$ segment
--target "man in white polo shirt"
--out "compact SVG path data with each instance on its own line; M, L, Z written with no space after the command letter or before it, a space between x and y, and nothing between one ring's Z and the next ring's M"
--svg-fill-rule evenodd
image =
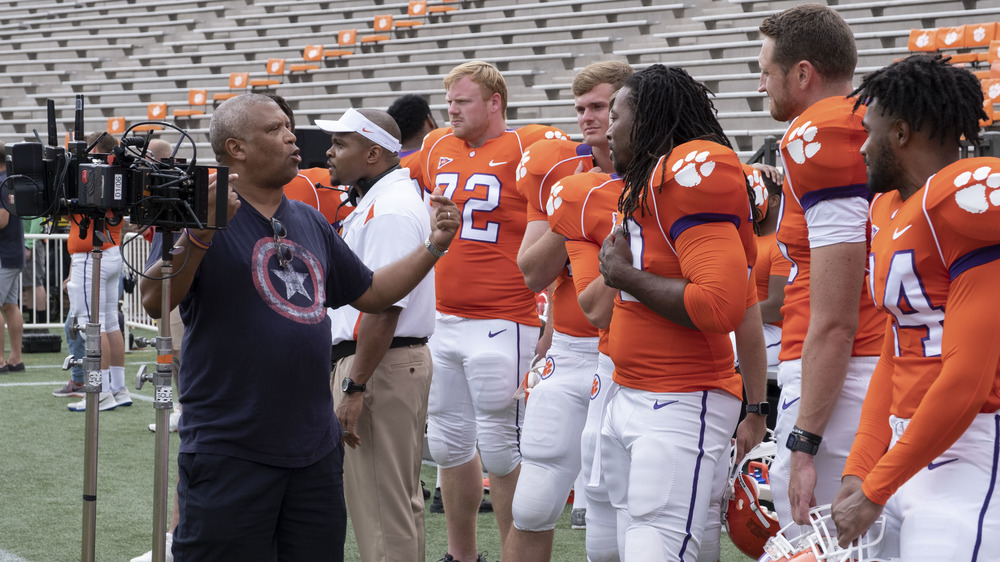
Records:
M336 413L344 429L344 443L349 446L344 463L344 489L362 561L424 560L424 505L419 476L431 373L431 358L426 343L434 328L435 289L433 271L406 297L380 314L362 314L350 307L331 310L334 372L332 383ZM316 121L317 126L332 135L332 146L327 153L332 183L351 187L357 207L342 223L344 241L370 269L393 262L427 239L430 232L428 210L414 189L407 169L399 167L400 131L389 113L372 109L349 110L337 121Z

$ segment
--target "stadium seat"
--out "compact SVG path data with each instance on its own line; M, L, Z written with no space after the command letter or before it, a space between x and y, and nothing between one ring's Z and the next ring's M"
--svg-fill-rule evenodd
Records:
M249 72L234 72L230 74L228 83L229 92L218 92L213 94L213 101L217 102L229 99L238 95L240 90L244 90L247 88L249 80Z
M167 117L167 102L155 102L147 104L147 120L152 121L161 121ZM163 126L150 124L148 125L140 125L133 128L132 130L137 132L148 131L155 131L162 130Z
M937 50L937 45L935 40L936 34L936 29L911 29L908 41L908 50L911 52L933 52Z
M374 34L361 37L362 44L373 43L378 42L387 41L391 38L387 33L393 29L393 16L389 14L375 16L373 27Z
M115 135L119 135L123 133L125 129L125 117L110 117L107 121L106 132Z
M315 63L323 59L323 45L307 45L303 51L303 59L306 63L289 64L289 72L306 72L319 69L320 65Z
M457 10L459 8L457 6L449 5L437 5L433 6L428 6L428 13L435 14L439 14L452 12ZM444 2L450 2L454 0L441 0Z
M426 17L427 13L427 0L411 0L408 5L407 15L412 19L396 21L395 26L397 29L402 28L409 28L423 25L422 18Z
M347 29L338 31L338 49L323 50L323 57L325 58L349 56L353 53L353 49L357 41L357 29Z
M268 76L277 76L280 78L251 79L249 83L251 88L259 87L266 88L278 85L283 82L285 66L285 59L281 58L268 58L266 66L266 72Z
M980 120L980 126L985 127L992 125L994 121L995 111L994 107L994 103L989 99L985 99L983 106L984 112L986 115L986 119Z
M188 102L189 108L185 109L176 109L172 112L174 117L188 117L205 114L205 109L207 102L207 89L190 89L188 95Z

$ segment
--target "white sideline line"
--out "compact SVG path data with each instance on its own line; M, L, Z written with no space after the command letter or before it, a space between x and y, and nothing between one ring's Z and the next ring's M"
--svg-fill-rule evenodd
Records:
M42 386L48 386L64 384L66 383L63 381L51 381L47 382L22 382L0 383L0 388L7 387ZM138 400L152 403L155 400L151 397L141 394L136 391L129 389L131 397L135 400ZM0 550L0 562L8 562L6 558L2 558L4 551Z
M14 554L6 550L0 549L0 562L29 562L29 561Z

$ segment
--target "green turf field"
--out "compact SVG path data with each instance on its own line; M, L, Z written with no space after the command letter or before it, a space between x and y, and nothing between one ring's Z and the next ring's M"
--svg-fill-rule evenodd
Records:
M0 562L61 562L81 559L84 430L85 414L67 411L66 405L78 398L53 398L51 391L63 385L70 375L60 369L66 353L65 343L61 353L25 354L26 372L0 375ZM99 414L98 480L96 530L96 561L126 562L150 549L152 538L154 435L146 426L154 421L151 384L136 392L131 386L141 364L146 363L155 370L155 356L152 350L135 350L126 355L126 380L133 394L134 405ZM570 529L568 505L557 525L553 561L585 561L584 532ZM427 561L441 559L447 548L444 515L426 513ZM500 559L499 537L492 514L480 514L478 543L491 562ZM737 551L724 535L722 561L750 560ZM359 561L352 534L349 530L345 556L347 561ZM433 487L435 469L424 465L421 478ZM172 457L177 452L178 435L170 434ZM170 483L176 479L176 464L170 460ZM171 483L169 501L172 506L174 487Z

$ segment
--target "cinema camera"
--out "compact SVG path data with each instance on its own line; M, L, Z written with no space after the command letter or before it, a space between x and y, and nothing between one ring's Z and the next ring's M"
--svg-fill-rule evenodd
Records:
M197 165L193 156L190 162L180 158L153 159L146 151L151 136L128 136L134 128L150 122L138 123L126 130L120 143L108 154L91 154L83 139L83 95L77 95L74 137L66 149L57 146L54 101L48 99L48 146L44 145L36 132L37 142L16 143L9 147L7 164L14 214L23 218L50 217L72 214L103 215L109 212L112 224L126 215L135 226L155 226L167 229L208 228L210 167ZM228 168L216 167L218 192L225 193L228 186ZM224 228L227 222L226 205L220 205L217 209L213 228ZM155 123L176 130L194 148L195 143L185 131L169 123Z

